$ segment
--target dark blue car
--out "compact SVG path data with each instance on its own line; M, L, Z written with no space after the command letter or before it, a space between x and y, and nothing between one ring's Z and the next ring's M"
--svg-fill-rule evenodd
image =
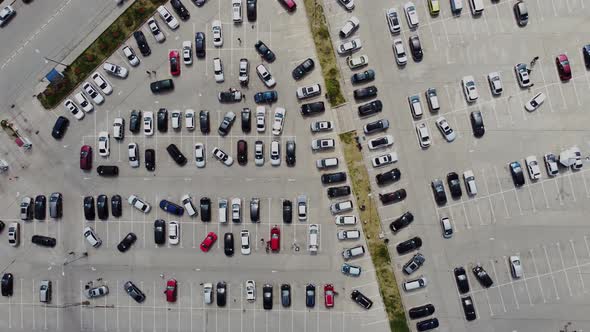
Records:
M184 212L184 208L174 203L170 202L166 200L161 200L160 204L159 204L161 209L167 212L178 216L182 216Z
M273 90L269 90L271 91L259 92L254 95L254 99L255 103L259 104L264 103L270 103L274 102L278 99L278 95L277 91Z

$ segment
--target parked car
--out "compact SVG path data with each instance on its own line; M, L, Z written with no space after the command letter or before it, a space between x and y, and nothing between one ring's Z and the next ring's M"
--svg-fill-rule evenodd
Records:
M497 96L501 94L503 90L502 82L500 76L498 72L490 72L487 77L490 87L492 94Z
M376 181L378 185L382 186L399 180L401 176L401 173L398 168L394 168L382 173L377 174L376 177Z
M351 35L358 29L360 25L360 21L357 17L353 16L351 16L345 23L341 29L338 35L342 38L347 38Z
M129 281L128 281L124 284L124 288L128 295L132 297L137 303L141 303L145 301L146 296L145 295L133 282Z
M436 179L431 182L431 186L433 193L435 201L438 205L442 205L446 204L447 200L446 194L444 190L444 186L442 181L440 179Z
M352 291L351 295L351 299L362 307L367 310L371 308L373 304L373 301L356 289Z
M136 241L137 237L132 231L125 236L117 246L117 249L122 253L127 251Z
M37 195L35 198L33 212L34 210L34 218L38 220L44 220L46 216L46 196L42 195Z
M396 249L398 253L398 254L402 255L414 250L418 250L422 245L422 241L421 238L417 236L401 242L397 244Z
M420 268L420 266L422 266L425 261L425 259L423 255L419 253L416 253L403 267L403 272L408 275L412 274L414 272Z
M527 111L532 112L539 108L542 105L546 98L546 96L543 92L539 92L525 104L525 108Z
M474 76L464 76L462 79L462 85L464 94L468 103L475 102L478 98L479 97L475 81L473 77Z
M483 287L488 288L492 286L493 285L493 281L489 275L483 268L480 264L478 264L474 267L473 267L472 271L474 275L478 281Z
M299 80L301 79L309 73L315 68L315 62L310 58L308 58L301 63L296 67L294 68L292 72L292 76L295 80Z
M396 233L400 231L402 229L406 227L411 223L412 223L414 219L413 214L409 212L406 212L396 219L391 223L390 224L390 228L392 232Z
M144 56L148 56L151 54L151 50L144 35L142 31L135 31L133 34L141 54ZM139 65L139 60L138 63Z
M124 67L107 62L106 61L103 65L103 69L109 74L116 77L122 78L126 78L128 75L128 70Z
M455 268L454 269L454 275L456 284L459 291L462 294L469 292L469 283L467 275L464 268L462 267L457 267Z
M213 245L215 243L217 239L217 235L213 232L209 232L205 238L201 243L200 245L200 249L204 252L208 252ZM203 213L200 214L203 215Z
M256 51L261 55L264 60L271 63L275 61L276 57L274 53L266 46L266 44L259 40L260 41L256 42L255 47Z
M380 193L379 196L380 201L385 205L394 203L399 202L405 199L407 195L405 189L400 189L395 191L383 194Z
M359 84L371 81L373 81L375 77L375 72L373 69L369 69L362 72L356 73L351 76L351 83L354 84Z
M510 171L514 185L517 187L519 187L525 184L525 179L522 168L519 162L518 161L514 161L509 164Z

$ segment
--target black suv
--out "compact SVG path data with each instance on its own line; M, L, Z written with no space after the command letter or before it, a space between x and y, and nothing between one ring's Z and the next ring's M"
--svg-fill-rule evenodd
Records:
M142 115L140 110L132 110L130 116L129 126L129 130L133 133L137 133L140 131Z
M488 288L492 286L493 285L493 281L489 275L483 268L482 266L478 264L474 267L473 267L472 271L476 278L483 287Z
M301 108L301 112L302 116L306 116L323 113L325 112L325 107L324 102L314 102L312 103L307 103L302 105Z
M210 132L209 115L209 111L203 110L201 110L199 114L200 129L203 134L207 134Z
M350 186L346 185L342 186L334 187L331 187L327 189L327 193L328 197L333 198L342 197L350 195L351 191Z
M145 152L145 166L148 171L154 171L155 169L155 150L153 149L146 149Z
M315 65L314 61L310 58L307 59L303 61L303 62L293 69L292 73L292 77L296 80L303 78L303 77L314 69Z
M257 0L247 0L246 3L246 7L247 17L248 21L256 21L257 17L257 8L256 6Z
M97 213L98 217L100 220L104 220L108 219L109 214L108 205L108 198L106 195L102 194L97 197Z
M13 294L13 281L14 279L12 274L10 273L5 273L2 278L1 281L1 292L2 296L12 296Z
M270 62L274 62L276 58L275 54L261 41L259 40L255 45L256 50L266 61Z
M295 141L289 139L286 143L286 160L287 166L291 167L295 165L296 161L296 146Z
M376 114L382 111L382 103L381 101L377 99L368 103L358 106L358 113L359 117L364 117Z
M251 110L248 108L243 108L241 112L241 127L243 132L248 134L251 130Z
M409 317L412 319L416 319L426 317L432 315L435 311L435 307L431 304L426 304L424 305L412 308L408 311Z
M248 153L247 142L244 140L239 140L237 143L237 155L238 163L241 165L246 165L248 160Z
M263 308L267 310L271 310L273 306L273 289L272 285L266 283L263 287Z
M180 0L171 0L170 3L174 10L179 16L181 19L186 21L190 18L190 14L186 7L182 4Z
M473 133L476 138L478 138L482 137L485 133L485 128L482 115L480 111L474 111L470 113L470 121L472 128Z
M137 239L137 237L132 231L125 236L117 246L117 249L122 253L127 251L133 243L135 243Z
M461 189L459 176L456 172L451 172L447 174L447 183L449 187L452 199L453 198L460 198L462 195L462 189Z
M391 231L395 233L402 229L403 228L407 227L414 219L413 214L409 212L405 212L404 214L395 220L391 223L390 222L390 227Z
M157 127L158 131L163 132L167 132L168 126L168 110L165 108L160 108L157 113Z
M161 219L157 219L154 223L154 240L156 244L163 244L165 243L166 231L166 226L165 221Z
M42 246L47 247L55 247L56 243L56 239L54 238L49 237L40 235L33 235L32 238L32 243Z
M170 156L179 166L183 166L186 164L187 160L186 158L178 148L175 144L171 144L166 148Z
M200 208L201 220L204 222L210 222L211 220L211 201L208 197L204 197L200 199Z
M60 139L64 137L65 132L69 125L69 121L66 117L60 116L59 116L55 123L53 128L52 131L52 137L56 139Z
M401 173L398 168L394 168L390 170L376 175L376 181L378 185L383 185L394 182L399 180L401 176Z
M334 183L345 182L347 178L346 173L344 172L337 172L333 173L328 173L322 174L321 178L321 182L324 184L330 184Z
M422 241L420 237L414 237L412 238L402 242L398 243L396 247L398 254L402 255L411 251L419 249L422 245Z
M142 31L134 31L133 35L137 43L138 47L140 51L143 56L147 56L151 54L151 50L144 35Z
M369 86L367 87L361 88L354 90L353 94L355 99L366 99L371 98L377 95L377 91L378 91L377 87L373 86Z
M292 221L292 202L289 200L283 200L282 208L283 222L286 223L291 223Z
M470 289L469 284L468 278L466 272L464 268L460 266L461 267L458 267L454 268L454 275L457 287L460 293L463 294L469 292Z
M153 93L160 93L169 91L174 90L174 83L172 79L165 79L163 80L155 81L150 84L150 88L152 92Z
M95 219L95 215L94 198L93 196L86 196L83 201L85 219L88 220L93 220Z
M205 34L202 32L196 32L195 35L195 53L198 58L202 58L205 57L206 53Z
M44 220L46 217L46 196L42 195L38 195L35 199L34 208L34 218L38 220Z
M361 306L366 309L370 309L372 307L373 303L371 300L359 291L357 290L353 290L351 294L351 299L355 302Z

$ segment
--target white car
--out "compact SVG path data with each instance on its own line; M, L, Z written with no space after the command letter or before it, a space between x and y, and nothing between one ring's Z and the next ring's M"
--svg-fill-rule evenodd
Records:
M470 76L464 76L462 79L462 85L465 96L468 103L475 102L478 98L479 97L474 77L469 75Z
M492 72L488 74L488 80L492 94L495 95L499 95L502 93L503 89L501 78L498 72Z
M244 58L241 58L239 64L239 80L240 84L245 85L247 85L249 81L249 63L248 59Z
M194 206L192 201L192 197L190 195L186 194L181 197L181 201L183 205L185 210L190 217L196 216L198 214L197 211Z
M85 82L82 87L85 93L92 99L95 104L99 105L103 103L104 102L104 98L89 82Z
M311 132L315 133L316 132L321 132L332 131L333 127L333 125L332 121L316 121L310 124L310 128Z
M9 224L8 231L8 241L9 245L15 247L19 245L20 239L20 233L19 231L20 227L18 223L14 222Z
M218 219L220 223L226 223L227 221L227 214L228 202L226 199L220 198L218 201Z
M106 61L103 65L103 69L109 74L120 78L126 78L128 75L128 70L124 67L107 62Z
M451 238L453 234L453 228L450 219L447 217L442 217L440 220L441 228L443 237L446 238Z
M139 167L140 162L139 161L139 153L138 146L136 143L132 142L133 143L128 144L128 153L129 163L132 168L136 168Z
M176 221L170 221L168 224L168 235L169 243L173 245L175 245L179 243L180 234L180 230L179 223Z
M153 124L154 123L153 118L153 112L149 111L145 111L147 112L144 112L143 123L144 133L147 137L153 135L154 131Z
M341 230L337 232L337 236L338 240L354 240L359 239L361 234L359 230L355 229L350 229L352 230Z
M220 83L224 82L223 64L220 58L217 57L213 59L213 65L215 81L218 83Z
M312 141L311 146L312 150L314 151L318 151L334 149L335 145L335 143L334 139L316 139Z
M98 140L98 151L100 156L107 157L110 155L110 136L108 132L104 131L100 132L99 131Z
M355 57L349 56L346 58L346 62L350 69L356 69L368 65L368 56L366 55L362 55Z
M125 128L124 127L124 119L120 117L116 117L113 122L113 136L116 140L120 140L124 138L124 132Z
M301 100L317 96L321 94L321 86L318 84L314 84L309 86L300 87L296 90L296 94L297 98Z
M64 105L71 113L76 119L80 120L84 118L85 114L82 110L80 110L76 104L70 99L67 99L64 103Z
M386 136L379 137L369 140L368 144L369 150L373 150L386 147L391 145L395 142L393 136L389 135L384 135Z
M242 0L232 0L232 18L234 23L241 23L242 21Z
M463 174L463 178L467 193L472 196L476 195L477 193L477 189L474 174L472 170L466 170Z
M88 100L82 92L77 92L74 97L77 102L86 113L93 111L93 107L92 103Z
M264 64L261 64L256 67L256 69L258 76L266 86L266 87L271 88L276 85L276 82Z
M264 145L263 141L256 141L255 144L254 155L255 165L258 166L263 166L264 164Z
M386 13L386 19L389 27L390 33L395 34L401 32L401 26L398 13L396 8L389 8Z
M105 95L110 95L113 91L112 87L100 73L96 72L91 76L96 85L98 86Z
M163 6L158 6L157 10L160 16L166 23L169 27L170 29L174 30L178 28L179 27L179 23L177 19L169 12L167 8Z
M246 297L247 301L251 302L255 301L256 297L256 285L254 280L247 280L245 290L246 288Z
M431 139L430 139L428 127L427 127L425 122L423 122L416 125L416 130L420 146L423 148L428 148L431 144Z
M216 47L221 47L223 44L223 39L222 26L220 21L215 19L212 23L213 44Z
M134 67L139 65L140 64L140 60L139 59L132 48L128 46L124 46L122 50L122 51L124 55L127 59L130 65Z
M285 118L285 116L286 112L284 108L278 107L277 107L274 112L274 119L272 127L272 134L276 136L281 135L283 129Z
M423 115L423 111L422 109L419 95L413 95L408 97L408 100L410 108L413 118L417 119L422 117L421 116Z
M525 158L525 163L527 167L529 175L531 180L536 180L541 178L541 174L540 167L537 160L536 156L532 155Z
M157 42L162 43L166 40L166 38L164 34L159 27L154 17L151 17L147 22L149 28L152 34L156 40Z
M396 152L392 152L388 153L372 157L371 161L373 166L373 167L377 168L385 166L394 163L398 161L398 157Z
M297 198L297 208L298 220L301 221L307 221L308 207L307 203L308 199L306 195L298 195Z
M393 45L392 45L396 61L397 64L401 66L405 65L407 62L407 55L402 41L399 37L393 41Z
M204 302L205 304L209 304L213 303L213 284L211 283L203 283L203 296Z
M416 8L413 2L408 2L404 5L404 9L406 17L408 24L411 29L415 28L419 25L419 21L418 14L416 10Z
M510 256L509 259L510 267L512 276L516 279L523 277L523 270L521 262L519 256Z
M181 128L181 124L182 112L179 110L175 110L171 112L171 124L173 129L179 129Z
M361 39L358 38L344 42L340 44L337 50L339 54L346 54L351 53L362 48L362 44Z
M519 63L514 66L514 69L516 77L520 87L524 88L532 86L532 83L530 79L529 73L529 69L527 65L523 63Z
M281 162L280 144L278 141L274 140L271 143L270 155L271 165L274 166L280 166Z
M88 226L84 228L83 233L84 236L87 241L92 247L96 248L100 247L102 243L101 239L97 236L93 228Z
M185 127L190 131L194 130L195 128L195 111L191 109L187 109L185 112Z
M192 43L189 39L189 41L183 41L182 46L182 53L183 61L185 65L191 65L193 61L192 50Z
M350 215L342 215L340 216L336 216L335 219L335 224L341 226L352 225L356 225L357 221L357 220L356 216Z
M233 198L231 201L231 209L232 213L231 214L232 218L232 222L236 223L240 223L241 221L241 212L242 206L241 199L239 198Z
M6 6L0 10L0 27L2 27L7 24L14 15L16 15L16 11L15 10L12 6L8 5Z
M206 163L206 157L205 148L203 144L204 143L196 143L195 146L195 160L197 168L201 168L205 167Z
M525 109L530 112L532 112L539 108L542 105L546 98L546 96L543 92L539 92L525 104Z
M248 255L251 253L250 240L250 234L248 230L244 229L245 230L241 230L240 234L241 242L241 253L244 255Z
M436 120L436 124L441 133L445 139L449 142L450 142L454 141L456 137L456 133L455 132L450 126L445 118L441 116L441 117L437 118Z
M334 157L330 157L332 158L325 158L317 160L316 161L316 167L319 169L326 169L334 167L337 167L339 163L338 158Z
M233 158L217 147L214 147L213 151L212 149L212 154L217 160L221 162L225 165L229 167L233 164Z
M348 212L353 210L353 204L351 200L347 200L345 201L337 202L330 205L330 210L332 214L337 214L345 212Z
M257 106L256 111L256 126L257 132L261 133L265 131L265 117L266 113L265 108L264 106Z
M547 172L549 176L556 176L559 172L557 156L552 153L549 153L544 155L544 160Z
M354 16L353 16L349 18L341 29L339 33L340 37L342 38L346 38L348 37L357 30L360 24L360 22L358 18Z
M340 4L341 4L349 11L353 10L355 7L354 0L338 0Z
M137 209L145 213L147 213L151 210L151 206L135 195L131 195L128 199L129 204L136 208Z

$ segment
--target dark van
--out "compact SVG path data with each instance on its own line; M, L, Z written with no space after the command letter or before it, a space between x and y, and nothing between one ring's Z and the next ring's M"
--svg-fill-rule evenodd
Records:
M118 168L118 166L108 165L101 165L97 167L97 173L102 176L117 176L119 171Z
M150 84L150 88L153 94L154 93L160 93L170 91L174 89L174 84L172 79L164 79L166 80L161 80L153 82Z

